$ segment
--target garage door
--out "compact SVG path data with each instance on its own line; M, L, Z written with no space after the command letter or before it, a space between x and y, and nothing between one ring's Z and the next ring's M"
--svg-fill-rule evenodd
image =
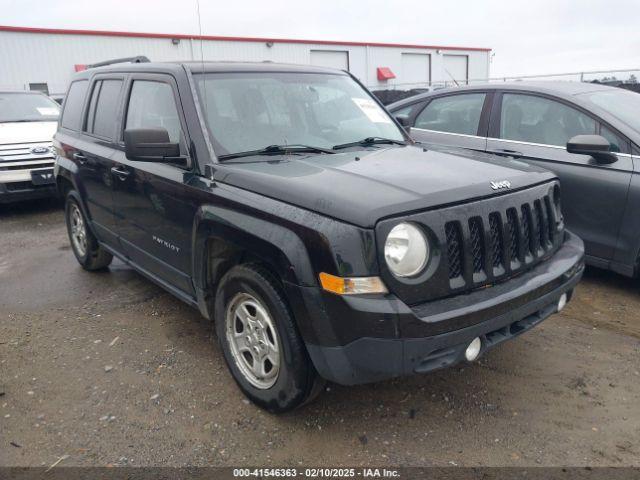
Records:
M452 82L454 78L459 84L466 84L468 79L468 56L464 55L444 55L444 64L445 70L444 75L446 82Z
M430 54L406 53L402 53L402 66L401 77L398 83L404 84L408 88L423 87L428 85L430 81Z
M341 70L349 70L349 56L347 51L321 50L310 50L310 61L311 65L340 69Z

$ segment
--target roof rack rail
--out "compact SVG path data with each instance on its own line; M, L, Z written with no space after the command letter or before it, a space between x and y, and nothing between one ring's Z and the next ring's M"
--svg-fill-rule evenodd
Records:
M128 57L110 60L105 61L92 64L86 66L87 69L105 66L114 64L125 63L147 63L151 61L145 56L136 56L134 57Z

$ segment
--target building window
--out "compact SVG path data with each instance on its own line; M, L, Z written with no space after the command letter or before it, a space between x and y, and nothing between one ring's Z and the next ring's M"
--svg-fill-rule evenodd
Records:
M424 87L430 85L431 75L431 57L429 54L415 53L401 53L401 72L399 82L407 90L415 88Z
M310 65L332 68L349 71L349 51L325 50L310 50Z
M49 95L49 91L47 83L29 83L29 90L32 91L38 91L44 93L44 94Z
M468 59L468 55L444 55L445 81L447 85L460 85L467 84L469 79Z

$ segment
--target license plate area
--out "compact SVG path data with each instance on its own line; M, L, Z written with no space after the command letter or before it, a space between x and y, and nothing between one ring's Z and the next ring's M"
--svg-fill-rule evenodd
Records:
M44 168L42 169L37 169L31 170L31 177L33 185L46 185L55 183L54 171L53 168Z

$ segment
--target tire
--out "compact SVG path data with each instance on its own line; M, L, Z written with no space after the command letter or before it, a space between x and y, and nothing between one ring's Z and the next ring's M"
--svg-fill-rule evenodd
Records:
M255 404L273 413L286 412L311 401L322 389L323 382L318 375L309 358L285 299L281 286L269 271L258 265L239 265L231 269L222 279L217 290L215 304L215 326L217 338L232 376L245 395ZM278 362L271 362L271 358L278 358Z
M87 220L79 204L74 197L74 196L68 193L66 198L65 209L65 217L69 238L73 252L77 260L84 269L90 271L100 270L105 268L112 262L113 256L101 246L89 228Z

